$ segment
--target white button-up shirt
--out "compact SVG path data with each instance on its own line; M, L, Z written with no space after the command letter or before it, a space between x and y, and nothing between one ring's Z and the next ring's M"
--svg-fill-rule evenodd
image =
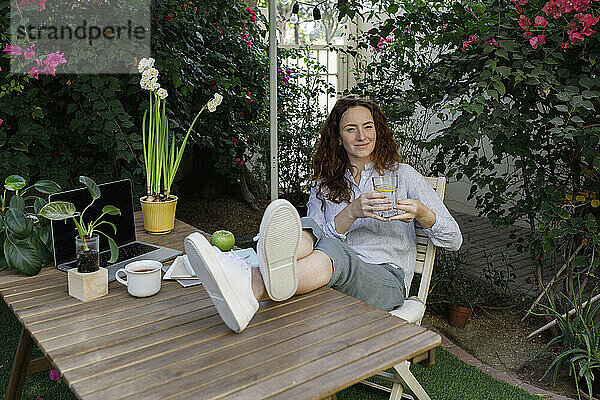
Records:
M404 270L406 293L408 294L414 274L416 259L416 237L414 221L409 223L398 221L383 222L372 218L357 218L346 233L340 234L335 230L334 217L349 204L344 202L337 204L325 198L317 197L317 189L312 186L309 198L307 216L313 218L321 227L327 236L344 241L357 255L363 261L376 264L388 263ZM398 175L397 199L415 199L427 206L437 216L433 227L423 230L436 246L455 251L459 249L462 243L462 236L458 225L445 206L438 195L421 174L407 164L398 164L398 169L385 172L385 175ZM359 184L355 183L350 171L346 171L346 177L352 186L352 201L364 193L374 192L372 177L379 175L372 162L364 166Z

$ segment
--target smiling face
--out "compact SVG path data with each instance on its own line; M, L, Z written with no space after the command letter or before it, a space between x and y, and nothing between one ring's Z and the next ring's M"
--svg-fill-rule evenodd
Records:
M376 140L376 133L375 124L371 112L368 108L361 106L356 106L347 109L342 116L339 123L340 133L339 143L343 146L346 151L350 163L361 170L368 163L372 161Z

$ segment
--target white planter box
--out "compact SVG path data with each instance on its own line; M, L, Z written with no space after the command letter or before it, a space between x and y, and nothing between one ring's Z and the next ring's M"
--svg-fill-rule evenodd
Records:
M68 283L69 295L78 299L84 302L98 298L108 294L108 270L104 268L100 267L98 271L90 273L79 273L76 268L68 270Z

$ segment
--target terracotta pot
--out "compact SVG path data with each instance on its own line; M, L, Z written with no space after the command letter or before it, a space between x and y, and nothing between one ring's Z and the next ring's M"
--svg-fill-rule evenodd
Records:
M172 195L170 200L161 202L151 202L145 201L146 196L143 196L140 200L143 215L144 229L151 234L166 234L172 231L174 224L176 207L178 198Z
M448 308L449 312L449 323L454 326L461 328L465 328L467 321L473 310L470 308L462 306L456 306L453 304L449 304Z

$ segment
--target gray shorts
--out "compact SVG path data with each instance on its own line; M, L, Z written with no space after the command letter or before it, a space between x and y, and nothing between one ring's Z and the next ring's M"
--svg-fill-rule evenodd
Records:
M372 305L377 308L388 311L393 309L403 304L405 296L404 271L389 264L376 264L368 263L360 259L350 247L339 239L326 236L319 225L310 217L301 217L302 229L310 229L317 240L313 249L326 253L332 261L333 269L333 274L327 286Z

